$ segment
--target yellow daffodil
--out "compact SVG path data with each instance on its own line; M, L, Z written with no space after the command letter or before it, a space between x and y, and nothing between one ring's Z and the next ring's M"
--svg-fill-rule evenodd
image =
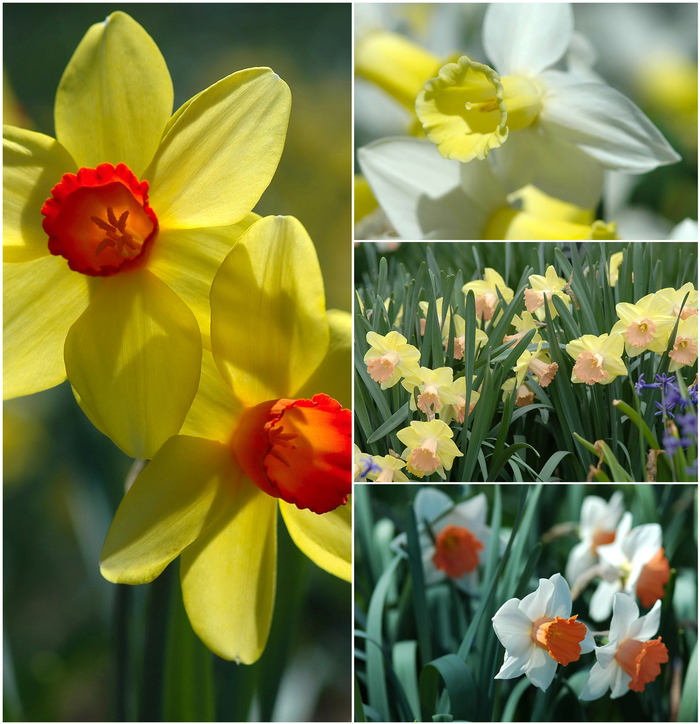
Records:
M558 364L551 361L546 352L541 350L542 345L542 341L540 341L535 352L525 351L518 360L514 369L518 387L522 385L528 371L532 372L534 376L538 378L538 382L541 387L545 387L549 385L554 378L558 369Z
M516 395L515 407L523 407L532 404L534 400L534 393L527 384L522 383L518 385ZM509 378L501 387L503 393L502 400L505 404L508 394L512 394L516 386L516 378Z
M10 126L4 127L4 397L10 398L42 391L69 379L81 405L93 423L131 457L151 458L167 438L178 432L198 388L202 350L209 347L209 289L218 267L239 236L258 217L250 213L272 178L282 152L290 109L289 87L270 69L254 68L234 73L196 95L172 115L173 89L165 61L147 32L126 14L117 11L87 31L59 82L55 106L56 139Z
M608 273L610 286L615 288L619 275L619 269L623 261L624 252L622 251L611 255L609 262Z
M453 356L455 360L463 359L466 345L465 330L466 324L464 319L461 315L454 313L455 336L453 342ZM443 347L447 350L449 343L449 335L451 314L451 310L448 309L442 328L442 341ZM475 348L477 348L488 341L488 337L482 330L476 329ZM442 298L436 299L436 309L439 321L442 319ZM424 315L427 315L428 309L428 302L420 301L419 306ZM421 318L421 334L425 333L426 318Z
M647 350L662 354L666 351L669 336L676 318L663 312L664 303L656 294L650 294L639 300L636 304L620 303L616 305L616 310L619 321L612 327L611 334L620 334L624 336L626 353L631 357L638 355Z
M414 469L420 473L420 477L437 471L441 478L445 479L445 470L451 470L455 457L463 455L452 440L453 433L449 426L440 420L433 420L428 422L412 421L409 427L396 432L398 439L407 446L402 455L408 464L407 468L411 473Z
M472 389L470 396L470 403L467 411L466 398L466 377L460 377L452 383L452 390L458 398L456 402L446 406L440 413L440 419L449 425L453 418L459 423L463 423L465 419L472 411L480 397L480 393ZM477 379L475 374L472 381Z
M669 352L669 356L672 361L669 367L669 371L676 371L680 366L692 365L698 357L698 318L696 314L680 320L673 348Z
M247 663L257 660L265 646L273 610L276 574L276 531L278 503L291 537L300 549L324 570L349 581L351 577L351 512L346 502L351 489L351 413L340 406L350 402L351 317L348 313L326 311L323 284L313 244L300 223L291 217L267 217L252 225L226 257L211 287L211 353L205 350L199 389L180 434L169 439L135 481L119 506L101 554L101 573L111 582L137 584L153 580L179 554L183 601L195 633L220 657Z
M503 343L512 342L511 347L516 346L519 341L524 337L526 333L532 329L536 329L542 325L535 321L530 312L524 311L521 316L514 315L511 323L516 329L516 333L512 335L508 335L504 336ZM532 339L532 343L542 342L542 338L537 331Z
M493 269L486 267L483 280L478 280L469 282L463 286L462 290L465 295L471 290L475 296L477 320L483 318L487 321L492 319L496 308L500 300L497 291L498 290L507 304L513 299L514 294L513 290L507 287L502 277Z
M566 351L576 362L572 371L572 382L592 385L596 383L609 384L618 376L627 376L627 369L621 357L624 350L624 336L620 334L604 334L598 337L594 335L584 335L566 345Z
M671 315L676 319L680 312L681 321L691 316L698 316L698 293L692 282L687 282L678 291L671 288L665 288L656 293L656 297L660 300L662 307L661 311L666 314ZM688 297L681 312L680 306L687 294Z
M546 300L552 318L557 317L557 312L552 301L552 296L557 296L569 306L571 302L570 297L563 291L566 285L566 280L557 276L554 266L547 267L545 276L537 275L530 275L529 280L531 288L524 291L525 308L531 313L535 312L540 322L545 319L544 305Z
M420 409L431 419L447 404L457 404L457 394L452 390L453 378L453 370L449 367L443 367L433 370L424 367L420 368L408 375L401 385L411 394L410 408L413 410ZM414 389L416 394L414 399Z
M408 344L406 338L396 331L392 331L383 337L375 332L367 332L366 339L370 347L364 358L368 372L373 380L380 383L383 390L392 387L402 378L418 369L420 357L420 351L412 345Z
M369 473L367 477L376 482L408 482L408 478L400 471L406 466L406 462L389 454L385 456L372 456L372 461L376 467Z

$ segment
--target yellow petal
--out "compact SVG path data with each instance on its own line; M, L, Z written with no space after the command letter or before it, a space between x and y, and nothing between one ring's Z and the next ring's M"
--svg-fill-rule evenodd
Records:
M103 22L92 26L81 41L62 76L56 97L55 120L57 138L80 166L95 168L99 163L108 162L116 165L122 161L140 178L153 157L173 107L173 89L167 66L157 46L144 29L129 16L121 12L114 12Z
M319 366L328 349L329 340L322 276L312 241L299 221L292 217L266 217L250 227L225 259L213 283L211 294L212 318L212 352L223 377L246 406L251 407L264 401L295 396L297 392Z
M223 658L244 663L253 663L259 658L266 644L273 612L276 572L276 537L277 505L275 499L263 493L244 476L229 505L217 522L206 534L181 553L181 581L184 604L194 631L213 652Z
M81 406L94 425L130 456L139 459L151 459L166 440L179 431L197 390L201 363L201 341L196 319L185 303L171 290L147 270L141 269L107 278L93 297L87 309L70 330L65 344L65 363L68 376Z
M346 408L351 409L352 393L352 318L349 313L339 310L327 310L326 315L330 336L328 351L321 364L312 376L296 394L298 398L311 399L315 394L325 393L339 402Z
M201 229L167 229L160 232L148 262L148 269L162 280L186 302L197 318L204 348L210 349L210 305L209 298L212 281L223 260L243 232L260 217L252 213L247 215L237 224L224 227Z
M153 161L145 175L151 184L151 205L157 214L162 228L187 228L231 225L239 221L253 208L272 179L284 146L291 101L289 88L274 72L266 68L253 68L230 75L193 98L164 137Z
M140 474L122 500L109 530L102 550L100 564L102 575L111 582L133 584L147 583L159 575L169 563L206 531L229 506L230 490L238 484L241 473L228 448L217 442L192 437L174 436L166 442L155 457Z
M181 429L181 434L196 436L218 441L227 445L229 444L240 418L244 411L243 406L226 384L214 362L211 352L203 349L202 356L202 367L198 391Z
M426 82L435 77L443 64L441 60L410 40L399 34L381 31L377 31L368 34L358 42L355 52L355 68L357 75L365 78L375 83L410 110L414 110L416 97L423 88Z
M51 195L52 188L60 181L63 174L78 171L75 163L68 152L55 140L42 134L5 125L3 132L3 258L5 262L24 262L48 255L48 237L42 226L44 218L40 212L44 203Z
M339 507L332 511L319 515L309 510L302 510L280 499L280 509L291 537L300 550L322 569L346 581L351 581L352 577L351 551L352 547L352 502L350 497L347 504Z
M50 256L27 262L3 265L4 335L4 400L41 391L59 384L66 379L63 350L68 330L88 306L91 287L97 287L100 282L70 270L65 260L61 257Z

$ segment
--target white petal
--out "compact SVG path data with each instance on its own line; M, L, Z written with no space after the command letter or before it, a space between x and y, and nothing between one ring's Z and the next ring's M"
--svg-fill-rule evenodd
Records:
M571 75L557 71L547 71L542 77L548 87L543 108L538 120L547 129L574 144L608 168L633 173L645 173L659 166L677 162L681 158L673 149L661 133L634 103L613 88L599 83L581 82Z
M426 523L431 523L437 519L440 515L454 506L454 500L441 491L431 487L425 487L419 489L414 501L414 506L417 524L420 528ZM441 519L436 527L444 527Z
M662 546L662 530L659 524L652 523L639 526L633 529L624 541L622 547L628 558L632 562L634 567L646 565Z
M595 648L595 641L593 635L589 626L586 626L586 633L584 639L580 644L581 654L586 654L592 652Z
M506 187L502 179L497 175L495 166L487 162L478 161L474 163L461 163L461 181L462 189L467 197L478 207L482 209L486 219L499 208L507 205L507 194Z
M589 614L594 621L599 622L607 619L610 615L612 610L613 598L616 592L620 591L622 585L619 581L610 582L603 580L599 584L591 599L589 610Z
M589 701L599 698L605 694L606 690L612 686L615 674L613 666L605 669L596 662L591 669L589 676L578 699Z
M668 240L698 240L698 222L687 218L676 226L673 229L668 237Z
M465 197L460 184L460 162L442 159L435 145L426 140L407 138L381 139L358 150L359 163L375 197L402 239L412 240L428 238L453 239L468 239L481 238L486 219L482 211Z
M581 538L595 534L595 529L600 525L599 521L603 517L607 502L598 496L586 496L581 506L580 531Z
M455 580L455 584L463 591L470 595L475 595L478 591L479 578L478 569L473 570L473 571L466 573L460 578Z
M597 559L596 555L592 551L590 545L590 541L584 540L577 544L571 551L568 558L565 571L565 575L570 584L573 585L579 576L585 571L596 563Z
M614 680L611 687L612 691L610 697L611 699L618 698L630 691L629 684L632 680L632 679L620 666L615 664L611 667L615 672Z
M492 618L494 630L501 643L506 649L510 656L525 657L524 662L529 657L531 648L534 644L531 637L532 621L518 608L519 600L514 598L504 603Z
M540 579L538 587L536 591L524 597L519 605L520 610L533 622L546 615L546 612L549 601L553 594L554 590L554 585L552 581L547 579Z
M565 578L556 572L549 580L553 585L553 593L547 605L544 616L568 618L571 614L572 603L571 592Z
M640 641L647 641L656 635L660 624L661 606L661 600L657 600L651 610L646 615L642 616L632 623L628 632L628 637Z
M622 592L615 593L613 604L613 615L610 628L610 640L615 639L622 643L630 637L629 632L632 623L638 619L639 615L639 610L633 598Z
M613 639L607 645L600 647L596 647L595 651L598 664L602 667L607 669L614 661L615 654L617 653L619 643L617 639Z
M551 657L547 651L535 645L530 663L525 673L532 683L544 691L549 687L554 677L558 663Z
M501 76L515 74L536 75L559 60L567 50L573 33L574 23L573 10L569 3L537 3L529 4L493 3L488 6L483 23L483 43L486 53Z
M499 679L507 679L514 678L523 674L529 660L528 658L523 659L522 657L509 656L507 652L506 652L503 665L494 678Z
M507 183L509 192L515 191L530 183L549 195L585 208L595 208L599 202L602 194L604 170L601 164L572 143L548 132L543 126L537 125L511 133L506 143L489 156L488 160L496 166L499 174Z

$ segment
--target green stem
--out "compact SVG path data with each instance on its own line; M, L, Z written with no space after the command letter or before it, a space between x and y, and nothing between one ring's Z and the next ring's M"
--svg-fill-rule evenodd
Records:
M129 680L130 676L129 657L129 619L132 606L132 591L128 585L117 584L115 614L116 680L115 684L116 688L115 721L129 721L128 715L130 692Z

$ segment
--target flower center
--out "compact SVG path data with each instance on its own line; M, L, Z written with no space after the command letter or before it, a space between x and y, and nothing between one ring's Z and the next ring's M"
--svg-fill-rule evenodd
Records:
M647 346L651 342L656 331L656 326L654 322L646 317L641 320L633 322L628 325L625 332L625 336L631 345L642 348Z
M579 659L581 651L580 643L585 637L587 629L585 625L576 621L577 615L568 619L560 618L542 617L533 623L531 633L532 640L539 646L547 651L553 659L564 666Z
M52 191L52 195L44 204L40 212L45 216L43 227L49 237L48 246L51 253L66 258L71 269L90 276L109 276L134 267L144 259L146 252L158 235L158 220L148 203L148 183L137 178L125 164L113 165L105 163L95 169L81 168L77 174L65 174Z
M374 381L382 383L387 381L393 377L396 366L400 363L400 356L395 352L389 352L379 357L368 360L367 367L370 376Z
M680 365L688 365L693 363L698 353L697 343L691 337L677 337L673 349L669 352L669 356Z
M328 512L346 503L352 488L351 471L351 413L327 395L318 394L311 400L293 400L283 399L265 402L245 411L230 443L236 459L245 473L263 492L319 514Z
M433 412L434 413L439 411L442 407L437 386L432 384L427 384L423 392L417 397L417 405L425 413Z
M596 553L599 546L611 543L615 540L616 532L614 531L607 531L599 529L595 532L591 545L592 552Z
M460 578L466 573L473 571L478 565L479 561L478 552L484 547L482 542L467 528L449 524L436 536L436 551L433 557L433 562L436 568L443 570L450 578Z
M643 642L632 639L628 639L620 645L615 655L615 659L620 666L632 679L629 684L629 688L634 691L641 692L646 684L654 680L660 673L660 664L668 662L668 650L659 637L655 640Z
M424 473L431 473L438 469L441 463L436 453L438 444L438 440L434 438L425 438L422 442L420 446L415 447L412 451L410 457L410 461L414 468Z
M609 376L608 371L602 369L604 359L602 354L585 351L579 355L574 367L574 373L578 379L587 384L592 385L605 379Z
M664 550L662 547L642 569L636 585L636 593L645 609L651 607L656 601L663 598L664 594L664 588L670 576L670 565L664 554Z

